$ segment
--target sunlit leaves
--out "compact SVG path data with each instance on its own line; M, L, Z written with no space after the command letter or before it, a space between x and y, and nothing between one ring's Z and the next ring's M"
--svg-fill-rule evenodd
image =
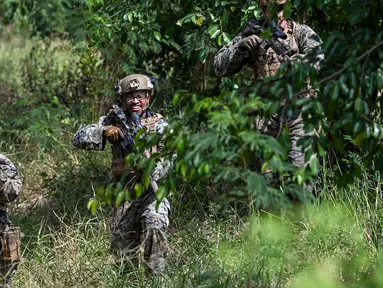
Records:
M88 202L87 207L87 208L94 216L96 213L96 211L99 203L97 199L92 199Z
M140 197L142 194L144 190L143 187L144 186L140 183L136 183L138 184L135 184L134 188L136 197Z
M317 157L314 153L314 155L311 155L309 162L309 164L310 168L314 175L317 175L319 173L320 167L320 165Z

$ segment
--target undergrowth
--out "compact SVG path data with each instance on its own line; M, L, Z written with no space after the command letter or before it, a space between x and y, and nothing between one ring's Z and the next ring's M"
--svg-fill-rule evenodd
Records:
M0 128L7 127L0 140L0 151L8 156L20 170L24 185L23 194L13 207L11 214L12 221L22 228L22 262L14 279L15 287L248 287L383 287L382 231L381 174L365 170L361 179L343 189L336 187L333 180L334 167L329 166L325 159L317 186L320 196L314 202L304 207L297 205L290 211L255 211L251 216L244 216L235 208L230 206L225 210L217 202L216 191L205 192L201 186L193 187L188 183L178 184L178 190L170 199L173 209L168 236L170 247L165 276L155 278L149 277L143 268L115 266L109 250L108 227L112 211L110 207L100 207L94 217L86 209L86 205L99 186L112 181L110 169L110 147L102 153L74 150L69 141L80 124L77 120L68 118L71 113L63 103L56 101L55 93L64 91L57 85L57 91L43 90L42 98L44 105L37 101L35 106L17 104L14 111L36 112L36 121L25 126L16 124L5 117L0 117ZM8 65L13 67L9 74L0 73L0 78L8 88L2 95L6 99L22 99L22 94L15 92L25 79L20 79L22 66L14 53L25 59L32 48L28 45L21 47L15 39L11 44L1 45L0 62L0 72ZM56 81L67 70L60 65L50 75L38 72L38 81ZM90 108L63 94L59 94L71 104L72 99L79 112ZM19 113L19 123L28 123L28 114ZM55 49L65 54L56 59L71 59L66 50ZM76 95L81 89L74 84L71 91ZM11 53L5 47L19 47ZM47 62L36 61L40 68ZM71 80L81 81L81 74ZM89 116L91 109L82 112ZM33 68L28 76L33 79Z

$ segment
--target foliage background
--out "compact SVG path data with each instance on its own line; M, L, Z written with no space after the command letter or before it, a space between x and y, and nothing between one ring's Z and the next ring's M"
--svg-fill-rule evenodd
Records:
M94 217L86 209L89 198L97 199L97 187L111 183L109 151L98 153L74 150L70 143L73 134L81 124L96 122L114 96L113 84L129 73L145 73L158 79L153 108L167 116L174 132L167 135L166 148L159 157L170 157L175 149L178 155L174 170L162 184L161 197L172 192L173 215L169 237L172 248L166 282L169 287L291 286L304 287L316 280L328 287L347 285L378 287L381 283L381 179L380 172L383 166L381 137L382 43L382 5L380 1L346 1L340 0L292 1L286 6L285 14L300 22L305 22L321 36L326 57L319 74L308 66L297 63L272 79L254 84L251 74L246 69L234 77L219 79L212 73L213 55L237 33L246 19L261 16L255 1L209 1L17 0L5 0L0 3L0 107L1 151L9 156L22 172L24 184L23 196L13 211L13 220L23 228L24 261L15 280L21 287L72 286L77 285L119 287L126 285L137 287L148 285L162 287L158 280L145 278L140 270L132 270L129 285L108 262L107 220L111 207L100 205ZM305 138L302 144L308 148L306 169L297 169L288 164L289 135L287 130L276 140L254 131L254 114L271 115L278 111L281 99L287 100L286 113L292 114L301 108L307 132L317 128L315 136ZM256 169L251 165L253 155L261 156L278 176L283 185L277 190L262 173L266 166ZM295 102L293 96L302 90L307 76L317 91L317 97ZM320 197L313 200L302 188L302 183L314 181ZM261 100L259 96L265 85L270 85L268 98ZM34 276L35 272L41 274L38 281ZM299 208L298 202L304 202L306 206Z

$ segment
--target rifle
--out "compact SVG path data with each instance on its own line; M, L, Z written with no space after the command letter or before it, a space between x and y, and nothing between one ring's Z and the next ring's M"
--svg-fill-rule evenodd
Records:
M272 33L272 39L263 38L261 36L263 32L268 28L263 26L257 21L252 19L247 21L240 35L243 37L247 37L251 35L256 35L262 38L263 43L260 45L260 49L265 53L270 46L277 54L277 55L282 57L286 56L291 53L291 48L289 49L278 39L285 39L288 37L281 28L281 27L277 25L274 21L270 21L267 26L271 27Z
M120 106L115 103L114 102L106 115L107 118L115 119L116 120L122 124L121 130L123 134L123 138L121 142L121 145L123 149L127 150L131 149L134 145L134 139L135 135L139 129L135 129L133 126L128 124L128 118L127 118L125 113Z
M121 108L121 107L116 104L112 104L111 108L105 117L110 117L115 119L122 124L121 128L120 128L123 134L123 138L121 142L122 148L127 150L131 149L134 145L134 138L137 132L138 131L143 128L140 117L134 112L130 112L130 122L125 113ZM150 175L150 184L155 194L159 188L157 184ZM148 159L150 158L149 151L145 150L143 155ZM134 125L129 125L128 121L129 122Z

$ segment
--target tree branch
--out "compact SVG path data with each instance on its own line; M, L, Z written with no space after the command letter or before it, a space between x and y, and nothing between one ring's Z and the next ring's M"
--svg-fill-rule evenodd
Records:
M383 40L373 46L368 50L356 59L356 61L359 61L363 59L367 56L373 51L383 44ZM346 67L343 67L342 69L329 76L325 78L320 81L319 80L319 84L321 84L336 77L342 73L346 70Z
M368 50L356 59L356 61L359 61L370 55L371 53L372 52L380 46L383 45L383 40L373 46ZM319 81L318 84L322 84L334 78L343 73L346 69L344 66L343 68L329 76ZM311 89L303 89L298 92L294 94L294 97L298 97L300 95L307 93L311 91Z

